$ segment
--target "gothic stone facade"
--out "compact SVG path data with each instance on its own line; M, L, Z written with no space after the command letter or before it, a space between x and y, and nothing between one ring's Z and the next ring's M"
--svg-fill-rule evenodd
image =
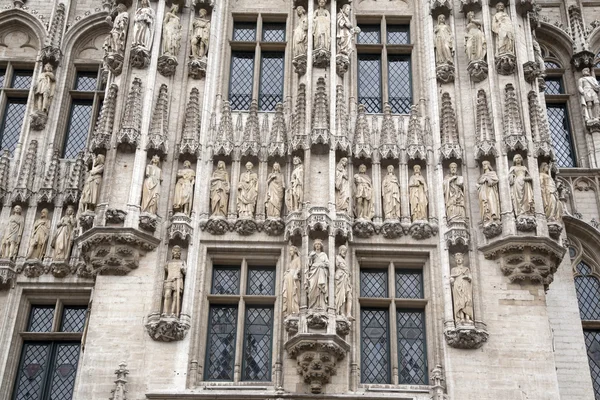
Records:
M600 399L600 293L600 105L595 71L600 43L600 7L586 0L172 0L102 0L1 0L0 5L1 138L0 175L0 400L28 398L95 399L323 398L496 400L501 399Z

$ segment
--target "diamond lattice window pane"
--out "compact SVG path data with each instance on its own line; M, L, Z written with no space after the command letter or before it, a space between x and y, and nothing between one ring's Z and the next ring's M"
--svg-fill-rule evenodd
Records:
M259 106L260 110L265 111L274 111L277 103L283 103L284 69L284 53L262 53L261 72Z
M398 358L399 380L399 384L427 384L427 366L426 351L425 330L424 313L421 311L399 310L397 314L398 348Z
M211 294L231 295L235 295L240 293L240 268L224 267L214 267L213 272L212 289Z
M574 167L575 163L572 146L572 141L566 104L547 104L547 110L548 120L551 136L556 157L557 167Z
M1 68L0 71L0 88L4 87L5 80L6 74L6 70L3 68Z
M358 34L357 43L362 44L377 44L381 43L381 36L380 31L381 33L380 25L360 25L361 32Z
M248 274L247 295L275 295L275 269L257 268L252 268L248 270Z
M256 37L256 22L236 22L234 24L233 37L233 41L255 41Z
M33 72L30 70L14 70L12 80L11 87L15 89L30 89L32 81L32 76Z
M65 307L63 310L63 314L61 324L61 332L83 332L84 327L86 318L87 308L85 307Z
M365 54L360 54L358 57L358 100L359 104L363 104L367 113L380 113L382 109L381 84L381 59L379 55Z
M52 306L45 307L41 306L33 306L31 309L28 327L27 330L29 332L52 332L52 327L54 315L54 307Z
M273 307L248 307L246 311L244 339L243 374L242 380L253 381L271 381L271 366L272 362L271 357L272 341L273 311Z
M387 270L361 270L360 275L360 297L369 297L384 298L388 297L388 275Z
M595 396L595 399L600 399L600 331L596 330L584 330L584 337L587 350L588 360L592 379Z
M210 381L233 381L235 357L235 349L237 314L237 307L229 306L211 306L210 311L207 346L206 347L207 351L205 373L205 380Z
M0 131L0 150L7 150L12 153L18 143L24 118L26 107L26 99L8 99L8 103L6 105L2 124L2 128Z
M388 56L388 76L389 80L388 84L389 88L389 102L393 113L402 114L409 114L412 101L411 74L410 59L408 56Z
M424 298L422 272L420 271L416 272L413 270L396 270L396 298L401 298L420 299Z
M85 147L90 128L92 117L93 104L92 100L74 100L71 107L66 141L63 153L63 158L76 158L80 151L82 151Z
M79 356L80 343L61 344L56 345L55 349L54 360L52 367L49 394L48 400L68 400L72 398Z
M564 90L562 80L562 78L546 78L545 81L546 83L545 94L550 95L557 95L564 94Z
M21 363L19 367L18 376L15 385L14 400L25 400L40 399L42 394L43 386L50 350L50 344L43 344L25 343L23 346Z
M545 68L548 69L560 69L561 67L558 63L551 61L545 61Z
M286 25L283 23L263 23L262 41L267 42L285 42L285 31Z
M361 371L361 381L364 383L379 383L381 384L390 383L389 340L388 310L366 309L361 310L361 311Z
M387 25L387 44L394 45L410 44L410 31L409 26L405 25Z
M97 72L77 72L76 80L74 90L81 91L95 91L97 87Z
M575 277L575 285L579 306L581 320L600 320L600 280L594 276L591 275L591 269L585 262L580 262L577 267L577 270L580 275Z
M253 78L254 66L254 53L241 52L237 52L232 54L231 74L230 79L229 99L232 110L249 110L252 97Z

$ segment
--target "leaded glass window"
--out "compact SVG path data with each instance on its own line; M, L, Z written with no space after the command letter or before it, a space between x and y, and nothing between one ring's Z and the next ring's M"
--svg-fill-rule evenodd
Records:
M64 307L60 331L65 332L83 332L84 327L86 318L87 308L85 307Z
M274 111L277 103L283 103L284 69L284 53L263 53L262 55L260 80L259 103L259 109L263 111Z
M545 94L550 95L557 95L564 94L564 90L562 78L558 77L555 77L551 78L547 78L545 79L546 85L545 90Z
M394 45L405 45L410 44L410 27L407 25L387 25L387 44Z
M575 159L573 151L571 132L570 128L567 108L567 104L548 104L547 109L548 121L557 164L560 167L575 167Z
M427 361L426 352L425 329L424 312L420 311L404 310L397 310L398 351L399 381L400 384L427 384Z
M14 70L12 77L11 88L18 89L30 89L32 81L32 77L33 73L31 70Z
M215 267L213 270L212 294L229 295L236 295L240 293L240 269L233 267Z
M360 274L360 293L361 297L367 297L384 298L388 297L388 281L387 277L388 273L387 270L373 270L369 269L367 270L361 270Z
M0 133L0 150L7 150L12 153L16 147L19 140L28 100L19 98L9 98L7 101L4 112Z
M581 320L600 320L600 281L596 276L592 275L592 268L583 261L577 265L577 275L575 278L575 285L579 306Z
M252 99L253 78L254 70L254 52L236 52L232 54L229 97L231 108L235 110L248 110Z
M600 399L600 330L584 330L584 337L587 350L588 360L591 374L595 397L596 399Z
M248 272L248 276L247 295L275 295L275 270L268 268L249 268Z
M74 90L79 91L93 91L97 90L98 72L77 72Z
M6 74L6 69L4 68L0 68L0 88L3 88L4 86Z
M388 77L389 103L393 113L409 114L412 103L412 98L411 75L410 56L405 56L394 55L388 57Z
M47 374L50 351L50 344L46 343L24 343L16 382L13 400L18 400L41 399L43 392L45 379Z
M236 331L237 317L237 307L231 306L211 306L209 318L208 339L206 350L207 355L206 358L205 379L209 381L232 381L234 376L235 352Z
M424 298L423 288L422 271L406 270L396 270L396 298L419 299Z
M357 43L362 44L377 44L381 43L381 29L380 25L360 25L361 32L358 34Z
M360 54L358 57L358 100L359 104L363 104L367 113L380 113L382 110L381 74L381 59L380 55L366 54Z
M262 36L262 42L285 42L285 23L263 23Z
M560 69L561 67L559 64L553 61L549 61L547 60L544 62L546 70L547 69Z
M273 315L273 307L247 307L246 312L244 339L243 380L256 381L271 381L271 369L272 361L271 357L272 341Z
M389 357L390 353L389 338L389 333L388 310L382 309L361 309L361 381L364 383L390 383L390 366Z
M27 329L28 332L51 332L53 324L55 307L53 306L35 306L31 308L30 317Z
M233 32L233 41L251 41L249 42L255 41L256 37L256 22L235 22Z
M63 158L76 158L79 153L85 149L85 147L91 124L93 113L93 100L73 100L71 106L67 131L67 136L63 153Z

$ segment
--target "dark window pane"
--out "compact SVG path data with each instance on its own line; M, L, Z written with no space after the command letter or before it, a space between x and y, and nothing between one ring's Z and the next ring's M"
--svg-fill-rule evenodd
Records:
M91 123L92 117L93 102L90 100L73 100L70 113L66 140L63 152L63 158L76 158L80 151L82 151L85 147Z
M562 78L546 78L545 80L546 84L545 93L549 95L555 95L564 94L564 90L562 80Z
M11 87L17 89L30 89L32 81L32 76L33 72L30 70L14 70L12 80Z
M65 307L63 310L63 314L61 324L61 332L83 332L83 330L85 323L87 308L85 307Z
M263 53L261 68L259 108L263 111L274 111L277 103L283 103L284 65L284 57L283 53Z
M422 273L409 270L396 270L396 298L403 298L420 299L424 298L423 289Z
M545 65L546 69L560 69L561 67L558 63L551 61L545 61Z
M420 311L398 310L397 315L398 345L398 358L399 380L399 384L427 384L427 367L426 352L425 329L424 312Z
M364 44L379 44L381 41L381 34L380 25L360 25L361 32L358 35L357 43Z
M0 133L0 150L7 150L12 153L18 143L26 109L26 99L8 99L4 112L4 116Z
M256 35L256 22L236 22L234 24L233 37L233 41L255 41Z
M205 380L210 381L233 381L235 357L236 325L237 319L237 307L229 306L211 306L210 311L208 332L206 364L205 371Z
M409 114L412 101L411 76L410 60L409 56L388 56L389 94L389 102L393 113L402 114Z
M600 399L600 331L596 330L595 331L585 330L584 335L587 351L589 364L593 385L595 396L596 399Z
M74 90L81 91L95 91L97 88L97 72L77 72L76 80Z
M239 294L240 286L240 268L224 267L215 267L213 270L213 277L211 294L235 295Z
M57 343L55 348L51 376L48 400L68 400L72 398L78 363L80 343Z
M6 72L7 71L3 68L1 68L0 71L0 88L4 87Z
M379 383L381 384L390 383L389 342L389 336L388 331L389 327L387 310L367 309L361 310L361 370L362 368L361 381L364 383Z
M269 42L285 42L285 29L286 27L284 23L263 23L262 41Z
M237 52L232 54L231 73L230 79L229 98L232 110L247 110L249 109L252 97L253 76L254 68L254 53L249 53Z
M33 306L31 309L27 332L51 332L54 315L54 306Z
M252 268L248 270L248 276L247 295L275 295L275 269L259 268Z
M358 100L359 104L363 104L367 113L380 113L382 109L381 86L381 60L379 55L363 54L358 55Z
M578 301L579 304L580 316L582 320L600 320L600 282L596 277L591 275L591 268L584 262L580 262L577 267L577 272L580 276L575 276L575 284Z
M388 275L387 270L361 270L360 281L361 286L360 293L360 297L374 297L383 298L388 297L388 281L387 277Z
M410 44L410 30L408 25L387 25L387 44Z
M15 385L14 400L37 400L41 398L43 387L50 351L50 344L46 343L25 343L23 346L21 360Z
M551 136L556 157L557 167L575 167L575 161L573 152L571 135L566 104L547 104L547 110L548 120Z
M271 381L271 366L272 362L271 358L272 340L273 312L273 307L249 307L246 311L244 341L243 374L242 379L250 381Z

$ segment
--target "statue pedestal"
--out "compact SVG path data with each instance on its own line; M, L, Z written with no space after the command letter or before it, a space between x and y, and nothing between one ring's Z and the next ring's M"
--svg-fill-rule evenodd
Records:
M343 77L346 72L347 72L349 67L350 61L348 56L344 54L338 54L336 57L336 68L337 74L341 77Z
M436 231L434 227L427 221L423 220L419 221L414 221L411 225L409 229L409 233L413 238L418 240L427 239L435 235Z
M454 65L450 64L441 64L436 67L436 75L438 82L443 83L449 83L454 82L455 78L455 69Z
M477 83L482 81L486 79L488 75L488 65L486 61L482 60L475 60L477 61L472 61L468 64L467 69L470 75L472 80Z
M263 224L263 230L270 236L276 236L280 235L284 232L285 228L285 224L281 218L272 218L270 217L265 220Z
M6 259L0 259L0 289L7 289L12 287L16 281L16 277L15 264L12 260Z
M152 339L158 341L168 342L182 340L186 335L190 327L190 319L188 315L183 314L178 317L175 315L168 315L164 314L160 315L156 313L150 315L145 326L147 331Z
M359 219L354 222L353 227L353 231L356 236L360 238L369 238L375 234L375 228L374 223L369 220L363 219Z
M177 57L162 54L158 59L157 68L160 74L166 77L172 76L175 72L178 65Z
M306 54L302 54L304 55L299 55L293 58L293 65L296 73L300 76L304 75L306 73L307 65L307 58Z
M495 64L497 72L502 75L511 75L515 73L516 67L516 59L515 55L510 53L500 54L495 57Z
M393 239L398 238L404 235L404 229L399 219L386 219L381 227L381 231L384 237L389 239Z
M452 321L451 323L447 323L444 332L445 339L449 346L461 349L476 349L481 347L488 339L489 335L484 324L480 322L466 321L460 321L456 324Z
M130 54L130 58L132 67L140 69L144 69L148 67L150 63L150 58L151 54L149 50L142 46L134 46L131 50Z
M313 63L315 67L321 68L325 68L329 67L329 64L331 56L331 52L328 50L322 48L320 49L315 49L313 52Z
M200 227L201 229L210 233L214 235L222 235L231 230L230 225L228 221L225 217L210 217L207 221L201 222Z
M30 125L32 129L39 131L44 129L46 125L48 119L48 115L42 111L38 110L37 110L33 112L32 111Z
M117 76L121 74L123 66L124 60L124 59L123 55L116 53L110 53L105 56L104 60L110 71Z
M16 271L22 274L29 278L36 278L40 276L45 273L49 272L49 268L44 266L41 260L34 259L30 260L26 260L22 266Z
M189 68L188 75L195 79L200 79L204 78L206 74L206 70L207 66L206 57L202 58L203 59L195 58L191 59L188 64Z
M141 213L139 217L139 227L144 230L147 231L151 232L155 232L157 227L159 218L157 215L146 213Z

